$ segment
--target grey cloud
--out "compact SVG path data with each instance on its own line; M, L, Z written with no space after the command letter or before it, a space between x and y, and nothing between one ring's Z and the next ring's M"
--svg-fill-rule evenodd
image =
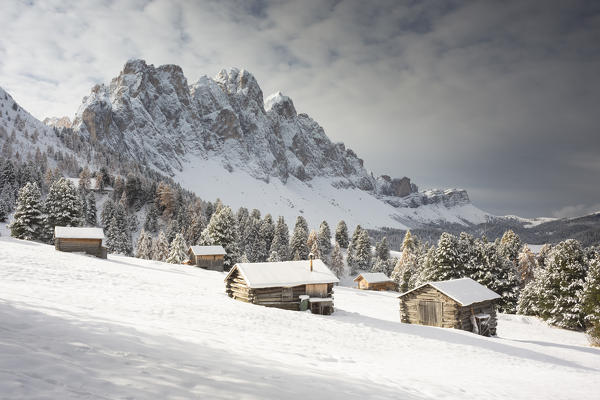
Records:
M333 140L343 141L358 152L375 173L412 177L421 188L454 186L467 188L475 204L494 213L530 216L567 215L571 207L587 210L600 200L598 180L600 79L600 3L581 1L566 2L516 1L503 2L375 1L131 1L107 2L94 8L75 1L29 5L14 1L4 2L0 20L0 84L37 117L49 115L72 115L93 84L110 80L130 57L141 57L154 64L179 63L191 82L205 74L213 75L223 67L236 66L252 70L266 94L280 90L292 97L298 110L314 117Z

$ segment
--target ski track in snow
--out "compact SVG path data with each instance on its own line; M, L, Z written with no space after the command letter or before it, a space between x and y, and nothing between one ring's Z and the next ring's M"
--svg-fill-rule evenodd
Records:
M462 399L466 398L513 399L549 398L572 399L595 399L600 389L600 349L590 348L583 333L552 328L535 318L500 314L497 338L485 338L461 331L404 324L399 322L397 293L361 291L344 287L335 287L335 312L331 317L261 307L232 300L224 294L223 274L191 267L110 255L108 261L82 255L56 252L51 246L2 237L0 241L0 398L4 399L33 398L69 399L164 398L263 399L302 399L314 397L333 399Z

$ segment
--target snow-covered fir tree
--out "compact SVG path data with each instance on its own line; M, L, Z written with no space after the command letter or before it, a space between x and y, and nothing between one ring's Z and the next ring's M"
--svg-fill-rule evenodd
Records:
M600 345L600 260L595 258L590 260L588 272L584 283L580 301L582 307L582 311L584 315L584 321L588 335L592 344L597 346Z
M357 225L350 241L349 242L347 249L346 261L349 268L350 268L351 274L354 274L354 272L358 271L358 266L356 265L356 261L355 256L357 243L361 234L363 230L361 226Z
M547 278L543 283L542 290L545 297L550 300L553 304L544 304L542 308L542 317L552 324L564 328L579 329L584 327L584 314L579 299L586 276L586 268L583 250L579 242L573 239L569 239L558 244L551 250L546 265Z
M323 257L320 251L317 240L316 239L313 243L312 247L310 248L310 252L316 260L317 259L323 259Z
M270 255L270 250L273 240L275 232L275 225L272 218L271 214L266 214L261 222L260 231L260 238L264 241L266 248L266 253Z
M397 283L400 292L405 292L414 288L415 283L418 279L419 269L418 265L419 255L419 246L409 229L405 235L402 246L402 254L395 265L391 277L392 280Z
M152 255L152 259L159 261L166 261L169 254L169 244L163 231L161 230L157 238L153 244Z
M95 195L91 190L86 197L86 205L85 221L87 225L92 226L97 226L97 211Z
M224 258L224 265L225 269L230 269L237 261L239 254L237 231L237 221L230 207L226 206L221 206L212 216L206 228L202 234L202 242L206 245L221 245L227 253Z
M145 218L144 225L144 229L148 232L155 233L158 229L158 211L154 203L152 203L148 206L148 210Z
M239 258L239 263L248 263L250 262L246 254L244 252Z
M502 298L498 303L499 310L503 312L514 313L516 309L520 288L515 268L511 260L500 252L499 240L495 242L482 242L479 250L483 255L483 263L480 268L472 278L502 296Z
M107 241L106 245L109 252L115 254L132 255L133 249L131 235L128 224L128 216L123 205L119 203L115 207L111 221L110 221L108 230L106 234Z
M180 264L187 259L187 246L184 238L181 233L177 233L175 237L170 246L169 254L166 260L167 263L176 264Z
M251 217L250 216L248 223L246 238L245 254L250 262L264 262L268 257L266 243L260 234L261 220Z
M185 241L191 245L197 245L201 240L202 231L206 228L206 224L204 220L204 216L201 212L197 212L192 215L190 223L187 227L185 231Z
M356 275L358 272L358 270L363 270L367 271L371 269L372 256L370 239L368 234L366 230L361 230L360 234L356 241L354 249L353 260L354 261L353 266L352 275Z
M387 237L384 236L380 242L376 243L375 250L375 255L376 259L380 259L385 261L389 260L390 256L390 252Z
M305 219L300 216L297 219L293 234L290 240L290 251L294 259L302 260L306 260L308 257L309 249L307 245L308 237L307 225Z
M144 259L153 259L153 242L152 238L149 233L148 234L143 228L138 239L136 249L136 257Z
M269 256L267 260L269 262L277 262L282 261L277 251L271 251Z
M524 245L518 256L518 272L519 276L520 286L523 287L529 283L534 277L534 272L537 267L537 260L535 254L531 251L527 245Z
M247 237L249 226L250 217L249 210L244 207L240 207L237 212L236 215L238 231L238 245L240 249L245 249L247 242Z
M440 237L433 262L431 271L430 280L437 281L460 278L464 276L464 272L462 268L460 257L458 251L458 242L457 237L444 231Z
M111 199L107 199L104 204L103 207L100 218L100 220L102 227L106 230L108 229L114 213L115 208L115 204L114 203Z
M45 221L47 237L50 241L53 236L55 226L78 226L82 223L81 205L77 190L71 182L65 178L61 178L51 186L47 197L44 206L46 217Z
M420 265L420 271L419 276L415 283L415 287L421 285L430 281L435 281L434 277L437 272L436 269L437 267L435 263L436 254L436 250L435 246L431 246L425 254L423 255L422 260L419 261Z
M289 231L284 219L282 216L279 216L277 222L273 238L270 249L276 252L282 261L290 260L289 237Z
M4 222L6 221L11 210L10 209L10 205L4 193L0 193L0 222Z
M319 227L319 230L317 236L319 252L322 258L328 259L330 255L332 249L331 240L331 233L329 225L326 221L322 221Z
M19 190L15 214L14 213L13 221L9 226L12 236L20 239L40 241L44 239L44 219L42 213L41 195L37 183L29 182Z
M343 275L344 271L344 267L343 256L340 245L337 241L331 254L331 258L330 265L332 272L340 279Z
M340 220L336 228L335 237L335 241L343 248L347 248L349 244L348 231L347 225L346 224L344 220Z
M516 270L519 252L522 246L521 241L519 237L514 231L509 229L503 235L500 241L498 248L499 253L510 260Z
M167 226L165 233L168 242L170 243L174 240L175 236L179 233L181 233L181 228L177 219L175 217L174 219L170 220Z

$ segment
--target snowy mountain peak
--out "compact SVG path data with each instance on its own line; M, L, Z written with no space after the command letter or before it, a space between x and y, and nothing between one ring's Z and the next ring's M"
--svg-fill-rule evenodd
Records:
M279 115L285 118L293 118L297 116L296 110L292 101L289 97L284 95L279 91L265 98L265 109L267 112L272 111Z
M254 101L258 107L258 109L264 112L263 93L254 76L249 72L247 70L235 68L231 68L228 70L224 69L219 72L215 78L215 81L220 84L224 91L231 97L240 101L246 106L250 100Z

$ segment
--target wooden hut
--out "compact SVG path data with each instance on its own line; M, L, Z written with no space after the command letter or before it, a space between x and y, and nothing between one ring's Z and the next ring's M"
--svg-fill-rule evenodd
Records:
M320 259L312 260L253 263L238 263L230 271L225 280L227 294L234 299L254 304L291 310L303 310L310 309L313 313L328 315L333 312L333 286L340 281Z
M488 336L496 334L497 319L495 302L501 296L470 278L462 278L453 280L426 283L399 296L400 302L400 317L402 322L416 324L461 329Z
M60 251L69 252L83 252L100 258L107 259L107 249L102 246L104 238L104 234L102 228L78 227L64 227L56 226L54 235L55 249Z
M353 281L356 282L359 289L380 291L397 291L397 284L383 273L379 272L377 273L362 273L357 276Z
M192 264L202 268L218 271L223 271L224 256L226 255L226 252L222 246L191 246L188 250L188 256L192 263Z

